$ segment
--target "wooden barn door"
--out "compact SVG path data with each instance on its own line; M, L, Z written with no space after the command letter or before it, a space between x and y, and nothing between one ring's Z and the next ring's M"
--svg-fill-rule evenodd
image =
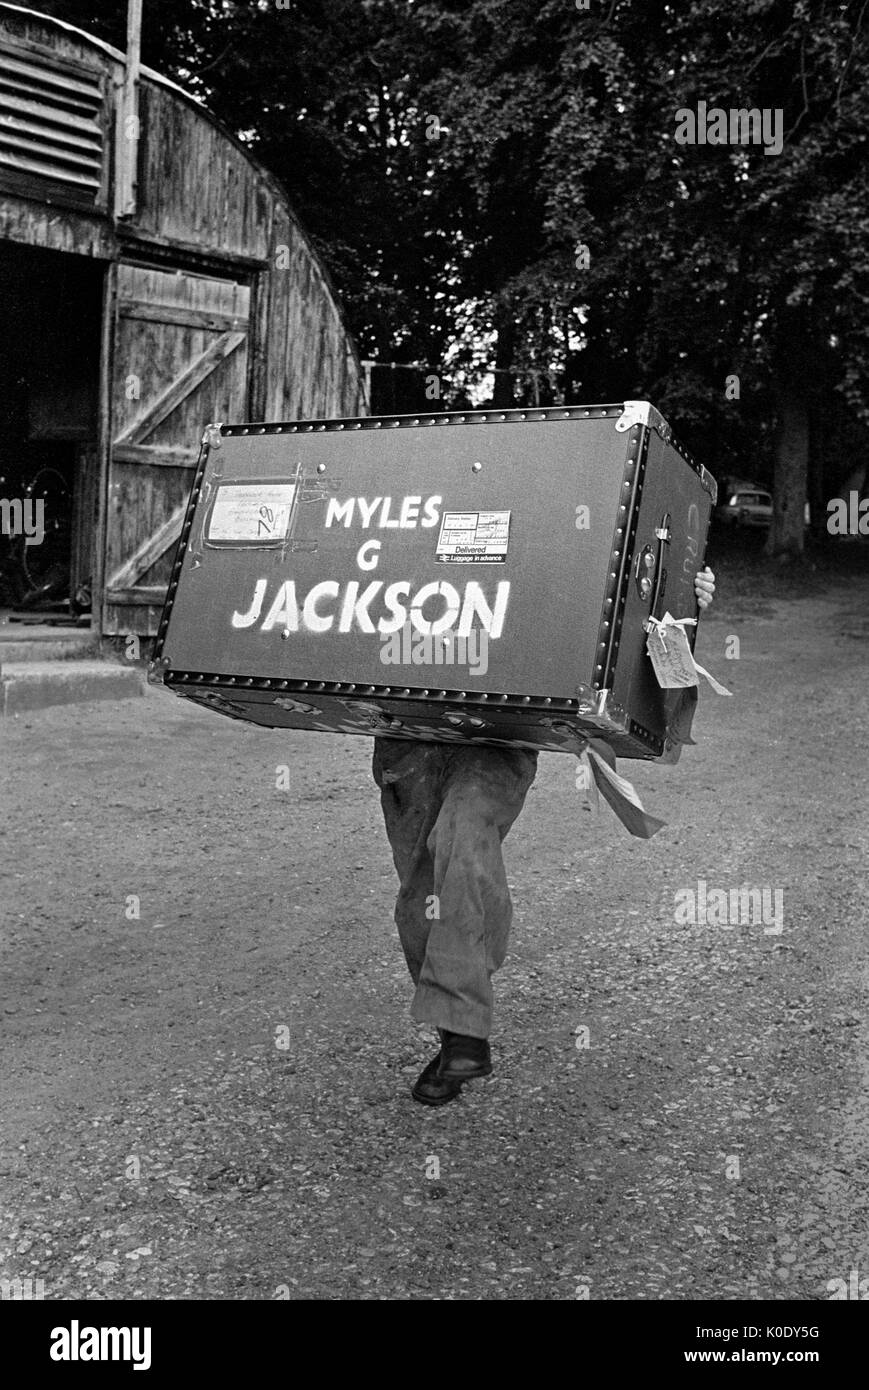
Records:
M115 323L111 374L102 633L155 635L204 427L211 421L238 421L248 417L247 382L249 287L234 281L119 263L116 268Z

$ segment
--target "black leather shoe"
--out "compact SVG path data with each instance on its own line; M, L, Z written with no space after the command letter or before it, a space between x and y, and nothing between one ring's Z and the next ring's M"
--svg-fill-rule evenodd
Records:
M434 1106L446 1104L457 1097L461 1089L461 1081L442 1078L438 1075L443 1053L439 1052L425 1068L420 1075L412 1089L412 1097L421 1103Z
M442 1044L438 1074L440 1080L460 1083L478 1077L489 1075L493 1071L488 1040L439 1029Z

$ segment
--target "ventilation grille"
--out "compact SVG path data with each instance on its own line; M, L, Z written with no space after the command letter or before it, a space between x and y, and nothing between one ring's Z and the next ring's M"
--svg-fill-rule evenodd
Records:
M0 51L0 173L8 171L61 183L80 200L93 204L98 198L102 178L103 133L100 119L103 103L99 74L63 71L34 56Z

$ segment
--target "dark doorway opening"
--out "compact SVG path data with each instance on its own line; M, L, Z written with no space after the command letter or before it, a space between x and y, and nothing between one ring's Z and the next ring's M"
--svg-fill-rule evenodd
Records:
M90 259L0 241L0 538L0 607L33 621L65 618L85 622L89 616L97 542L98 458L98 414L103 265Z

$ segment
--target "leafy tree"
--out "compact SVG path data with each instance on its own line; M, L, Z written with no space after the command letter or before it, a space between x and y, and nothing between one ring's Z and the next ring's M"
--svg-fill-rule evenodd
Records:
M869 75L869 5L853 0L589 0L588 9L572 0L289 0L145 0L144 57L205 99L283 181L333 274L364 356L426 363L443 378L446 397L461 401L490 376L495 404L650 397L673 419L689 447L719 472L774 478L775 514L768 545L785 554L801 551L807 469L816 501L842 476L822 475L825 437L848 438L847 421L869 418L869 213L865 108ZM677 144L677 112L700 104L782 112L782 153L767 154L761 145ZM123 10L88 0L42 0L48 10L123 44Z

